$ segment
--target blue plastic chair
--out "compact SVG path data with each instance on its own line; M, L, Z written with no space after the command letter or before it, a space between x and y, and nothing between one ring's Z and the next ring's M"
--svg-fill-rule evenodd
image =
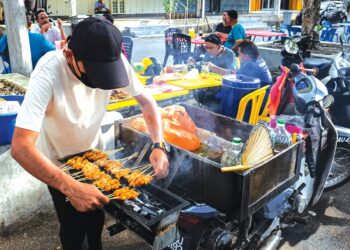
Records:
M287 29L289 37L291 37L297 35L301 35L301 29L302 28L298 27L289 26Z
M350 26L350 22L344 22L344 24L349 24L349 25L347 25L345 29L346 41L344 42L349 43L350 39Z
M122 36L122 42L124 46L125 52L126 52L128 61L131 62L132 53L133 49L133 41L132 37L126 36Z
M321 33L320 37L320 41L322 41L333 42L334 38L336 35L337 28L333 27L332 28L332 23L328 21L324 21L323 20L322 25L324 28Z

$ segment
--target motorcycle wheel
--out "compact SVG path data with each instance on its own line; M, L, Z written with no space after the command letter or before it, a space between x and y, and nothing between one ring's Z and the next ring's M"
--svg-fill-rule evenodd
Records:
M336 151L332 165L332 168L325 185L325 191L329 191L337 188L343 185L348 181L350 180L350 150L346 148L341 147L337 147Z

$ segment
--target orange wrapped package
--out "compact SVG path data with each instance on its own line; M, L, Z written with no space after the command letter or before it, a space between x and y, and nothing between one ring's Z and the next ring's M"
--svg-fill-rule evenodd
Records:
M162 125L164 133L164 139L168 142L173 144L186 150L193 151L200 147L200 141L196 134L197 129L194 123L191 118L187 113L184 107L180 106L171 106L160 110L161 115L162 119ZM134 120L131 125L138 130L142 132L149 133L144 119L139 117Z

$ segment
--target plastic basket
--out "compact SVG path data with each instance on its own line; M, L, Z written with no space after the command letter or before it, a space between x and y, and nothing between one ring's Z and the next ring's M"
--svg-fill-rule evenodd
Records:
M9 144L11 143L16 121L17 113L13 113L9 114L0 114L0 145L4 145ZM9 96L1 96L0 94L0 98L4 99L8 101L17 101L21 104L23 102L24 96L17 96L13 95Z

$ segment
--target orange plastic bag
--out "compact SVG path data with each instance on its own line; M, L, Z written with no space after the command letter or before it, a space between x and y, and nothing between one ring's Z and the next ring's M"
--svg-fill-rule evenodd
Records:
M171 143L186 150L193 151L200 147L200 141L196 134L197 129L194 123L191 118L183 107L179 106L171 106L160 110L161 115L162 119L162 123L164 138L167 142ZM132 121L131 125L138 130L147 133L149 133L145 122L143 118L137 118Z

